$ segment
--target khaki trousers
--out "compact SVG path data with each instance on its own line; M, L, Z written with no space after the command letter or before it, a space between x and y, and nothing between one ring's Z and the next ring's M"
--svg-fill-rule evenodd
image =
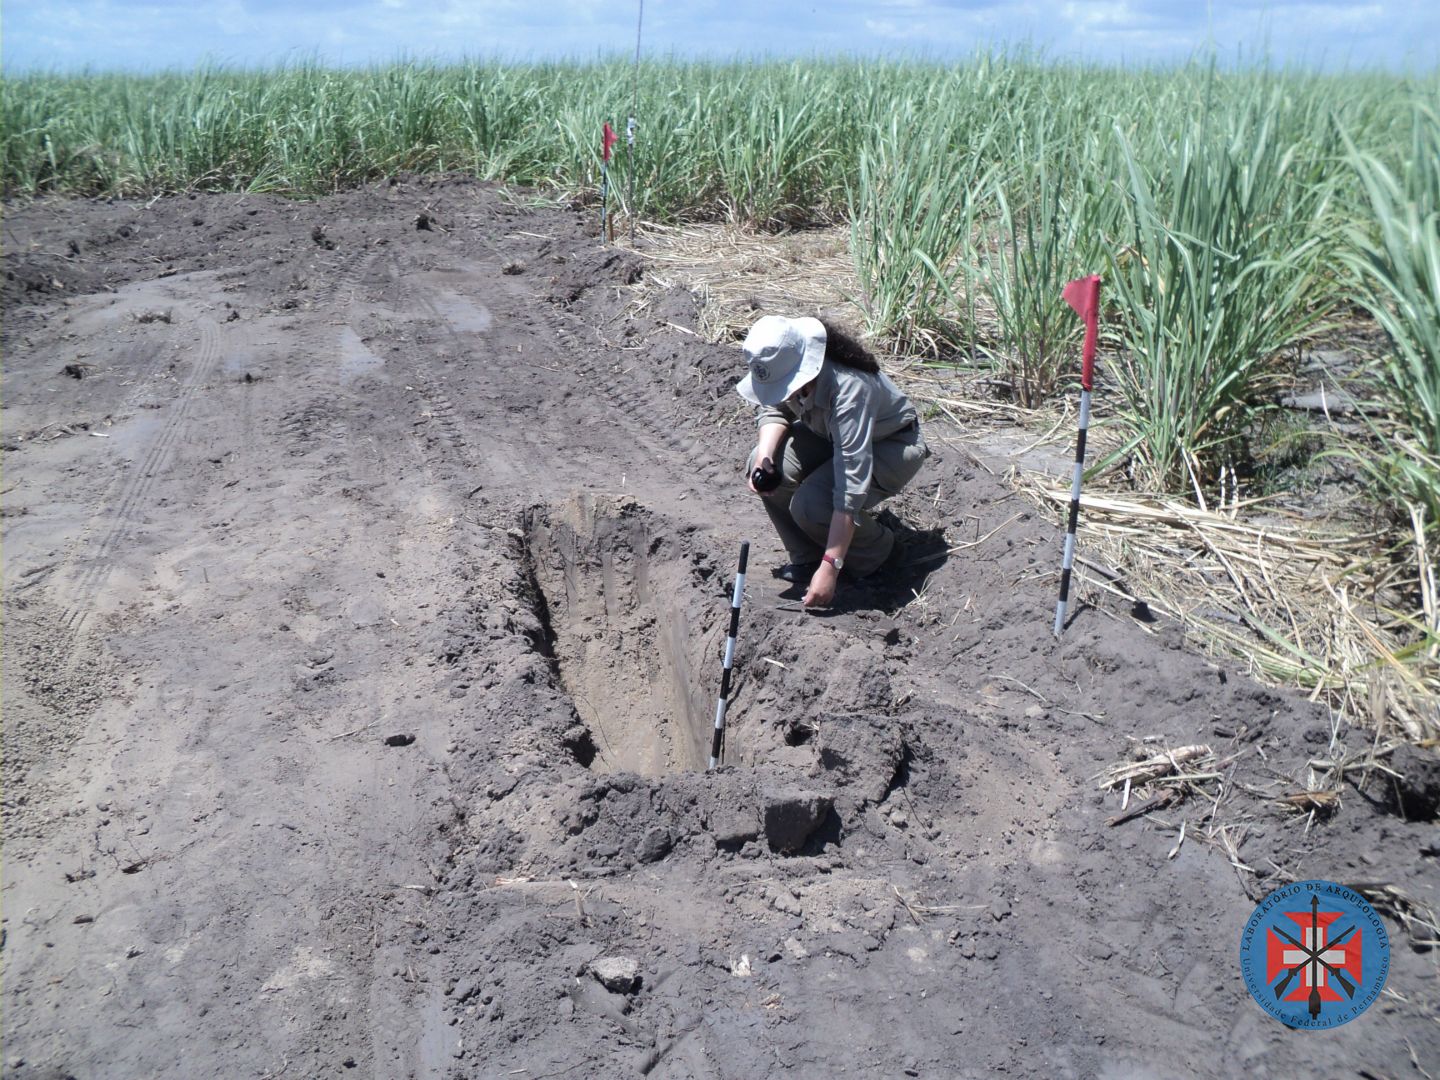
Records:
M781 485L761 499L791 562L802 563L819 560L824 551L834 509L833 444L801 425L791 425L779 448ZM855 514L856 529L845 559L845 571L862 578L878 569L890 555L895 541L893 531L881 524L867 511L904 488L912 480L929 453L918 424L873 444L874 464L870 489L863 509ZM756 465L753 450L746 467L747 477Z

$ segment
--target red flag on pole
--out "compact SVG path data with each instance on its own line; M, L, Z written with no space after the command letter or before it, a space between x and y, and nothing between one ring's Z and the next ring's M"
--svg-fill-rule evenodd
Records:
M1093 275L1066 283L1061 295L1082 319L1085 327L1083 351L1079 422L1068 522L1063 552L1059 599L1057 605L1053 633L1058 639L1064 628L1076 541L1087 432L1089 424L1093 366L1097 342L1100 276Z
M1082 388L1088 391L1092 389L1092 376L1098 331L1098 316L1100 281L1100 275L1092 275L1066 283L1061 296L1084 321L1085 331L1082 359Z
M607 164L610 159L613 145L618 139L618 135L613 131L607 120L604 124L602 139L603 153L603 159Z

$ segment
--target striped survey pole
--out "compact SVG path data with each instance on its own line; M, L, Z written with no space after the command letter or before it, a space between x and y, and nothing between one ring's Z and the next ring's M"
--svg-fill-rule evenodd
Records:
M1057 638L1061 635L1066 614L1074 557L1087 433L1090 415L1093 367L1098 329L1099 275L1092 275L1068 283L1063 290L1063 299L1084 319L1085 331L1082 360L1080 417L1073 474L1067 531L1064 544L1060 589L1053 631Z
M722 678L717 703L708 769L712 770L717 767L721 755L724 735L726 710L737 639L740 612L748 560L749 540L741 543L739 562L732 599L729 625L724 653Z

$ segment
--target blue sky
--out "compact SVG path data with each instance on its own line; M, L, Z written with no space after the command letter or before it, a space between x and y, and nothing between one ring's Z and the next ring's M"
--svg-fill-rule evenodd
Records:
M648 55L710 56L863 53L961 55L983 46L1028 43L1053 56L1142 63L1186 59L1213 41L1222 58L1268 56L1277 61L1324 68L1365 67L1432 72L1440 61L1440 0L1303 0L1194 0L1178 3L1149 0L838 0L822 3L751 0L646 0L643 46ZM190 66L203 59L254 66L310 56L345 64L390 60L401 54L428 59L478 55L530 59L633 51L637 0L212 0L5 0L0 32L4 70L97 68L138 70Z

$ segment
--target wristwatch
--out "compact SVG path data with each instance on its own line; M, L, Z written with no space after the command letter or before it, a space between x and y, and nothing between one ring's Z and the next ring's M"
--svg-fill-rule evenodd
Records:
M837 571L843 569L843 559L832 556L827 553L822 555L822 561L831 564Z

